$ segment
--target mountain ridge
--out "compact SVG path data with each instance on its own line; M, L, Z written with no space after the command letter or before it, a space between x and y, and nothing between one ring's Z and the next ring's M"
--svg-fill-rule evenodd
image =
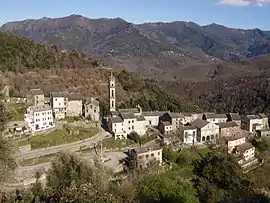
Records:
M86 54L96 56L106 63L118 67L122 67L128 70L144 75L160 78L165 74L168 80L172 79L177 71L183 69L200 65L213 64L215 60L239 60L254 56L270 53L269 45L270 39L270 31L265 31L258 29L250 29L246 30L231 28L216 24L201 26L192 22L177 21L171 22L155 22L139 24L130 23L120 18L109 18L91 19L81 15L75 14L69 16L58 18L43 18L34 20L32 19L7 23L0 27L2 31L21 36L31 39L35 41L50 44L55 44L61 49L66 49L70 50L75 49Z

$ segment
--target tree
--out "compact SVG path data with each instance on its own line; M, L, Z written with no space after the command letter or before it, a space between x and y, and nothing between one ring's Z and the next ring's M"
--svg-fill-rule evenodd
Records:
M196 160L194 163L194 170L195 178L193 179L194 187L196 188L198 196L201 202L210 203L219 202L222 200L229 200L233 199L236 200L240 198L242 200L255 194L254 186L252 182L250 182L242 172L242 171L238 164L231 155L228 154L224 151L216 149L212 149L207 155L200 160Z
M169 202L186 203L195 203L199 202L195 195L195 191L189 181L185 181L180 178L177 174L172 174L169 172L163 174L157 175L150 175L142 179L138 184L137 192L138 200L143 203L152 202L166 202L171 203Z
M81 160L76 156L70 154L60 153L56 159L52 163L52 168L48 172L47 181L47 185L53 192L54 198L59 200L65 198L72 198L80 199L79 194L81 195L81 201L76 202L84 202L84 198L88 198L90 202L94 202L97 200L103 199L107 197L106 188L107 190L108 184L109 175L108 171L96 162L91 165ZM87 194L84 193L88 190Z

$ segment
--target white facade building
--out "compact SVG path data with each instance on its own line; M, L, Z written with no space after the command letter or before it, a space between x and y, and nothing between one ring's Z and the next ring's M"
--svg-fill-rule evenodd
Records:
M245 136L232 136L230 137L226 137L227 142L228 152L230 153L234 150L236 146L244 144L246 141L246 140Z
M32 106L27 109L27 114L25 114L25 122L27 127L33 132L37 132L43 130L49 129L53 127L54 127L53 116L52 110L50 106L40 105L38 106Z
M63 92L52 92L51 95L51 103L53 110L53 114L54 112L55 119L64 119L66 115L67 101L67 94Z

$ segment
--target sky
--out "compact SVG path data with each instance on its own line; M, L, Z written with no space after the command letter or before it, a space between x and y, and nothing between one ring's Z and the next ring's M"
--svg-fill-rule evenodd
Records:
M228 27L248 29L253 28L259 28L265 30L270 30L270 0L1 0L0 6L1 10L0 15L0 25L7 22L28 19L36 19L44 17L51 17L49 18L61 17L73 14L77 14L92 18L112 18L119 17L125 20L133 23L156 22L189 21L202 25L215 23L224 25Z

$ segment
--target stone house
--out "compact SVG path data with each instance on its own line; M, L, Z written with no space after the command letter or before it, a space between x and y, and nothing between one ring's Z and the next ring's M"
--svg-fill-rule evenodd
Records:
M246 130L250 132L256 132L257 130L261 130L262 128L262 120L260 116L261 115L247 115L242 118L242 129Z
M255 147L250 143L246 142L242 144L237 146L235 150L236 155L241 156L238 159L238 163L241 165L245 163L245 162L249 162L251 160L255 158Z
M246 142L246 137L242 135L236 135L238 136L233 136L225 137L225 139L227 143L227 148L229 153L232 153L236 147L237 146L238 146Z
M239 126L236 122L232 121L228 121L230 122L217 123L215 124L219 126L219 133L220 137L229 136L233 136L240 133L241 130Z
M34 106L40 105L44 105L45 104L45 100L43 91L40 89L30 89L29 93L27 95L26 99L28 104Z
M73 93L68 95L67 107L66 116L74 117L77 116L82 116L82 99L81 95L76 93Z
M227 121L227 117L226 114L222 114L208 113L204 113L202 117L202 119L212 123L220 123L225 122Z
M84 107L84 116L87 117L85 118L90 117L91 120L95 122L98 122L100 118L100 112L99 101L93 98L89 99L91 100L85 102Z
M261 129L263 130L259 130L258 132L261 137L263 137L268 136L266 137L270 136L270 129Z
M189 125L185 126L182 126L179 128L181 140L182 140L183 144L188 145L194 145L196 144L197 136L197 128L194 126Z
M141 169L149 167L153 164L156 163L160 166L162 165L162 151L163 151L162 147L159 146L161 145L153 145L155 146L148 147L144 147L133 149L130 150L129 153L130 160L136 162L136 167L141 168Z
M227 116L228 120L226 121L233 121L239 125L241 128L241 116L237 113L227 113Z
M180 114L178 113L168 112L166 113L162 116L161 115L160 121L165 122L167 122L171 123L172 127L172 131L176 131L179 127L180 126L182 126L183 125L181 121L181 119L185 118Z
M202 119L197 119L189 124L197 128L197 142L210 142L217 139L219 136L219 126L215 124Z
M161 121L159 125L159 130L161 133L166 135L171 133L173 132L173 128L172 124L168 121Z
M142 112L142 114L147 121L147 125L148 127L150 126L157 127L159 124L160 117L164 114L168 112L162 111L145 111L147 112Z
M51 92L50 97L51 97L50 102L52 107L55 119L64 119L66 115L67 109L67 101L68 103L67 93L63 92Z
M262 121L262 124L261 129L269 129L269 119L267 115L263 113L259 113L259 115Z

